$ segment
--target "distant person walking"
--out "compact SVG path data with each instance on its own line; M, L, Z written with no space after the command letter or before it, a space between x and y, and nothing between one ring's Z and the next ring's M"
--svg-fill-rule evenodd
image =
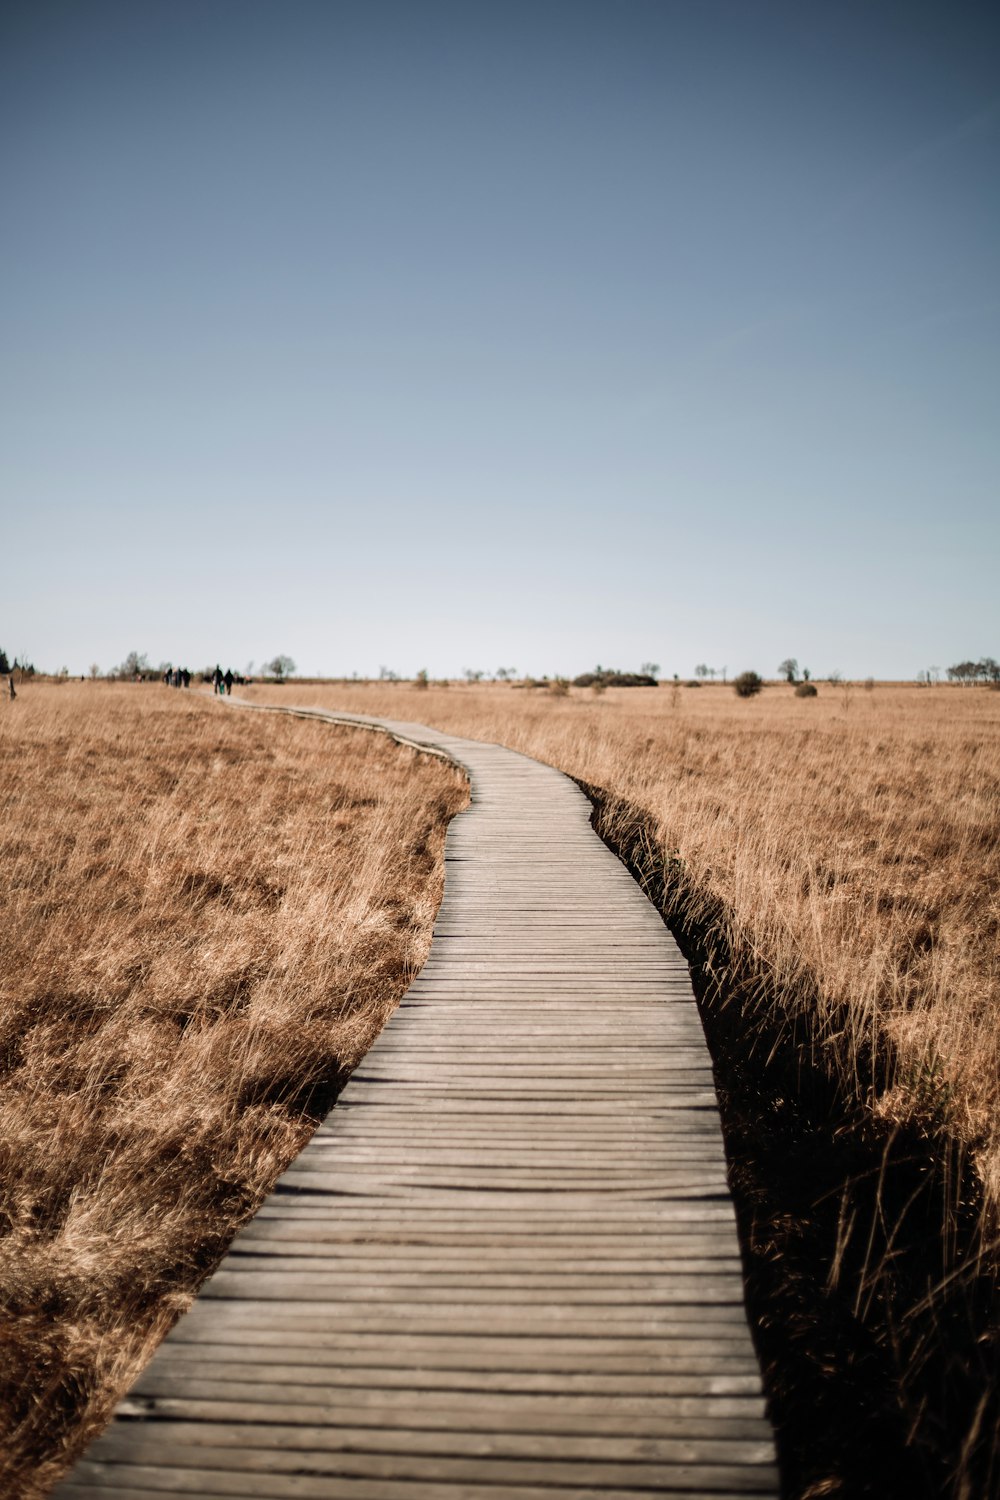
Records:
M224 677L225 692L227 696L231 695L231 691L234 680L234 676L231 670L228 667Z
M220 666L217 664L212 677L213 688L213 692L217 694L222 694L223 676Z
M16 693L13 675L8 676L9 696L12 701L16 698Z
M181 673L183 685L185 689L189 688L191 679L191 674L189 669L184 668Z

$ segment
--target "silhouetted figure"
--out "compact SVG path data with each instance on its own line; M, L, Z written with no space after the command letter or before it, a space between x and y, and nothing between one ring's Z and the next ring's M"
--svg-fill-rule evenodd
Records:
M175 688L179 688L181 683L181 673L179 668L174 668L172 675L172 686Z
M189 688L191 679L191 674L189 669L184 668L181 673L183 685L185 689Z
M234 676L231 670L227 668L224 678L225 689L226 695L231 695L231 691L234 679Z
M16 699L16 694L13 675L10 675L8 679L9 689L9 695L11 700Z
M163 676L164 685L170 686L171 674L171 670L168 666L164 671Z
M212 677L213 688L213 692L217 694L222 694L223 675L220 666L217 664Z

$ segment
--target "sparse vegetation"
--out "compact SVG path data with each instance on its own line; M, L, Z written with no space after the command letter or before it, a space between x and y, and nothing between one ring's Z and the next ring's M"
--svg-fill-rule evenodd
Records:
M467 795L459 773L374 735L281 717L228 712L206 698L123 684L33 685L0 710L0 866L5 894L0 936L0 1229L4 1262L0 1277L0 1490L7 1500L36 1500L103 1419L244 1220L304 1143L345 1073L361 1057L426 954L440 890L443 828Z
M801 698L815 698L818 694L818 690L815 685L808 681L804 681L797 684L794 691L796 697Z

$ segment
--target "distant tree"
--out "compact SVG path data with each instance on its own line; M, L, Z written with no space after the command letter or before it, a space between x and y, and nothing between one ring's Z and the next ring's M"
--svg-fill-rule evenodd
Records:
M380 666L379 671L379 680L393 682L398 681L398 674L393 670L386 666Z
M264 665L265 672L282 682L296 671L296 665L293 659L289 656L281 654L276 656Z
M477 669L463 668L463 674L469 684L479 683L485 674L482 670Z
M89 668L89 675L92 681L100 678L101 674L101 669L98 663L92 663ZM0 670L4 670L1 667Z
M414 680L415 687L420 690L427 690L429 686L429 679L427 669L420 669L417 673Z
M947 675L951 680L960 682L964 685L969 685L978 681L1000 683L1000 665L992 657L984 657L976 661L968 660L955 664L947 669Z
M797 660L793 658L786 658L779 665L777 670L785 679L787 683L794 684L797 678L799 669Z
M499 667L495 674L497 680L502 681L515 680L517 676L517 669L513 667Z
M763 679L754 671L744 671L735 678L733 682L734 690L739 697L746 698L751 697L759 693L763 686Z
M696 678L703 679L709 676L711 670L707 664L701 663L694 668Z
M830 684L835 686L841 683L842 679L842 673L839 669L835 669L828 674L828 681Z
M660 671L660 664L653 662L646 662L641 664L640 669L641 674L656 679Z
M809 668L803 666L802 671L802 677L804 682L809 682L811 676L811 672Z
M11 672L11 666L5 651L0 647L0 674L7 675Z
M108 676L120 680L131 681L144 676L152 670L146 654L131 651L120 665L110 670Z

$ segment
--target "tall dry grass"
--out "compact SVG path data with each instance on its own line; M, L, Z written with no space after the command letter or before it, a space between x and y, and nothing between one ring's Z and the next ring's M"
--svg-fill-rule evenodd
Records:
M230 712L206 699L153 686L24 684L16 701L0 704L0 877L5 894L0 934L0 1452L0 1493L33 1500L96 1429L231 1237L303 1144L342 1076L363 1054L425 956L441 889L444 826L467 796L459 773L374 735L280 717Z

